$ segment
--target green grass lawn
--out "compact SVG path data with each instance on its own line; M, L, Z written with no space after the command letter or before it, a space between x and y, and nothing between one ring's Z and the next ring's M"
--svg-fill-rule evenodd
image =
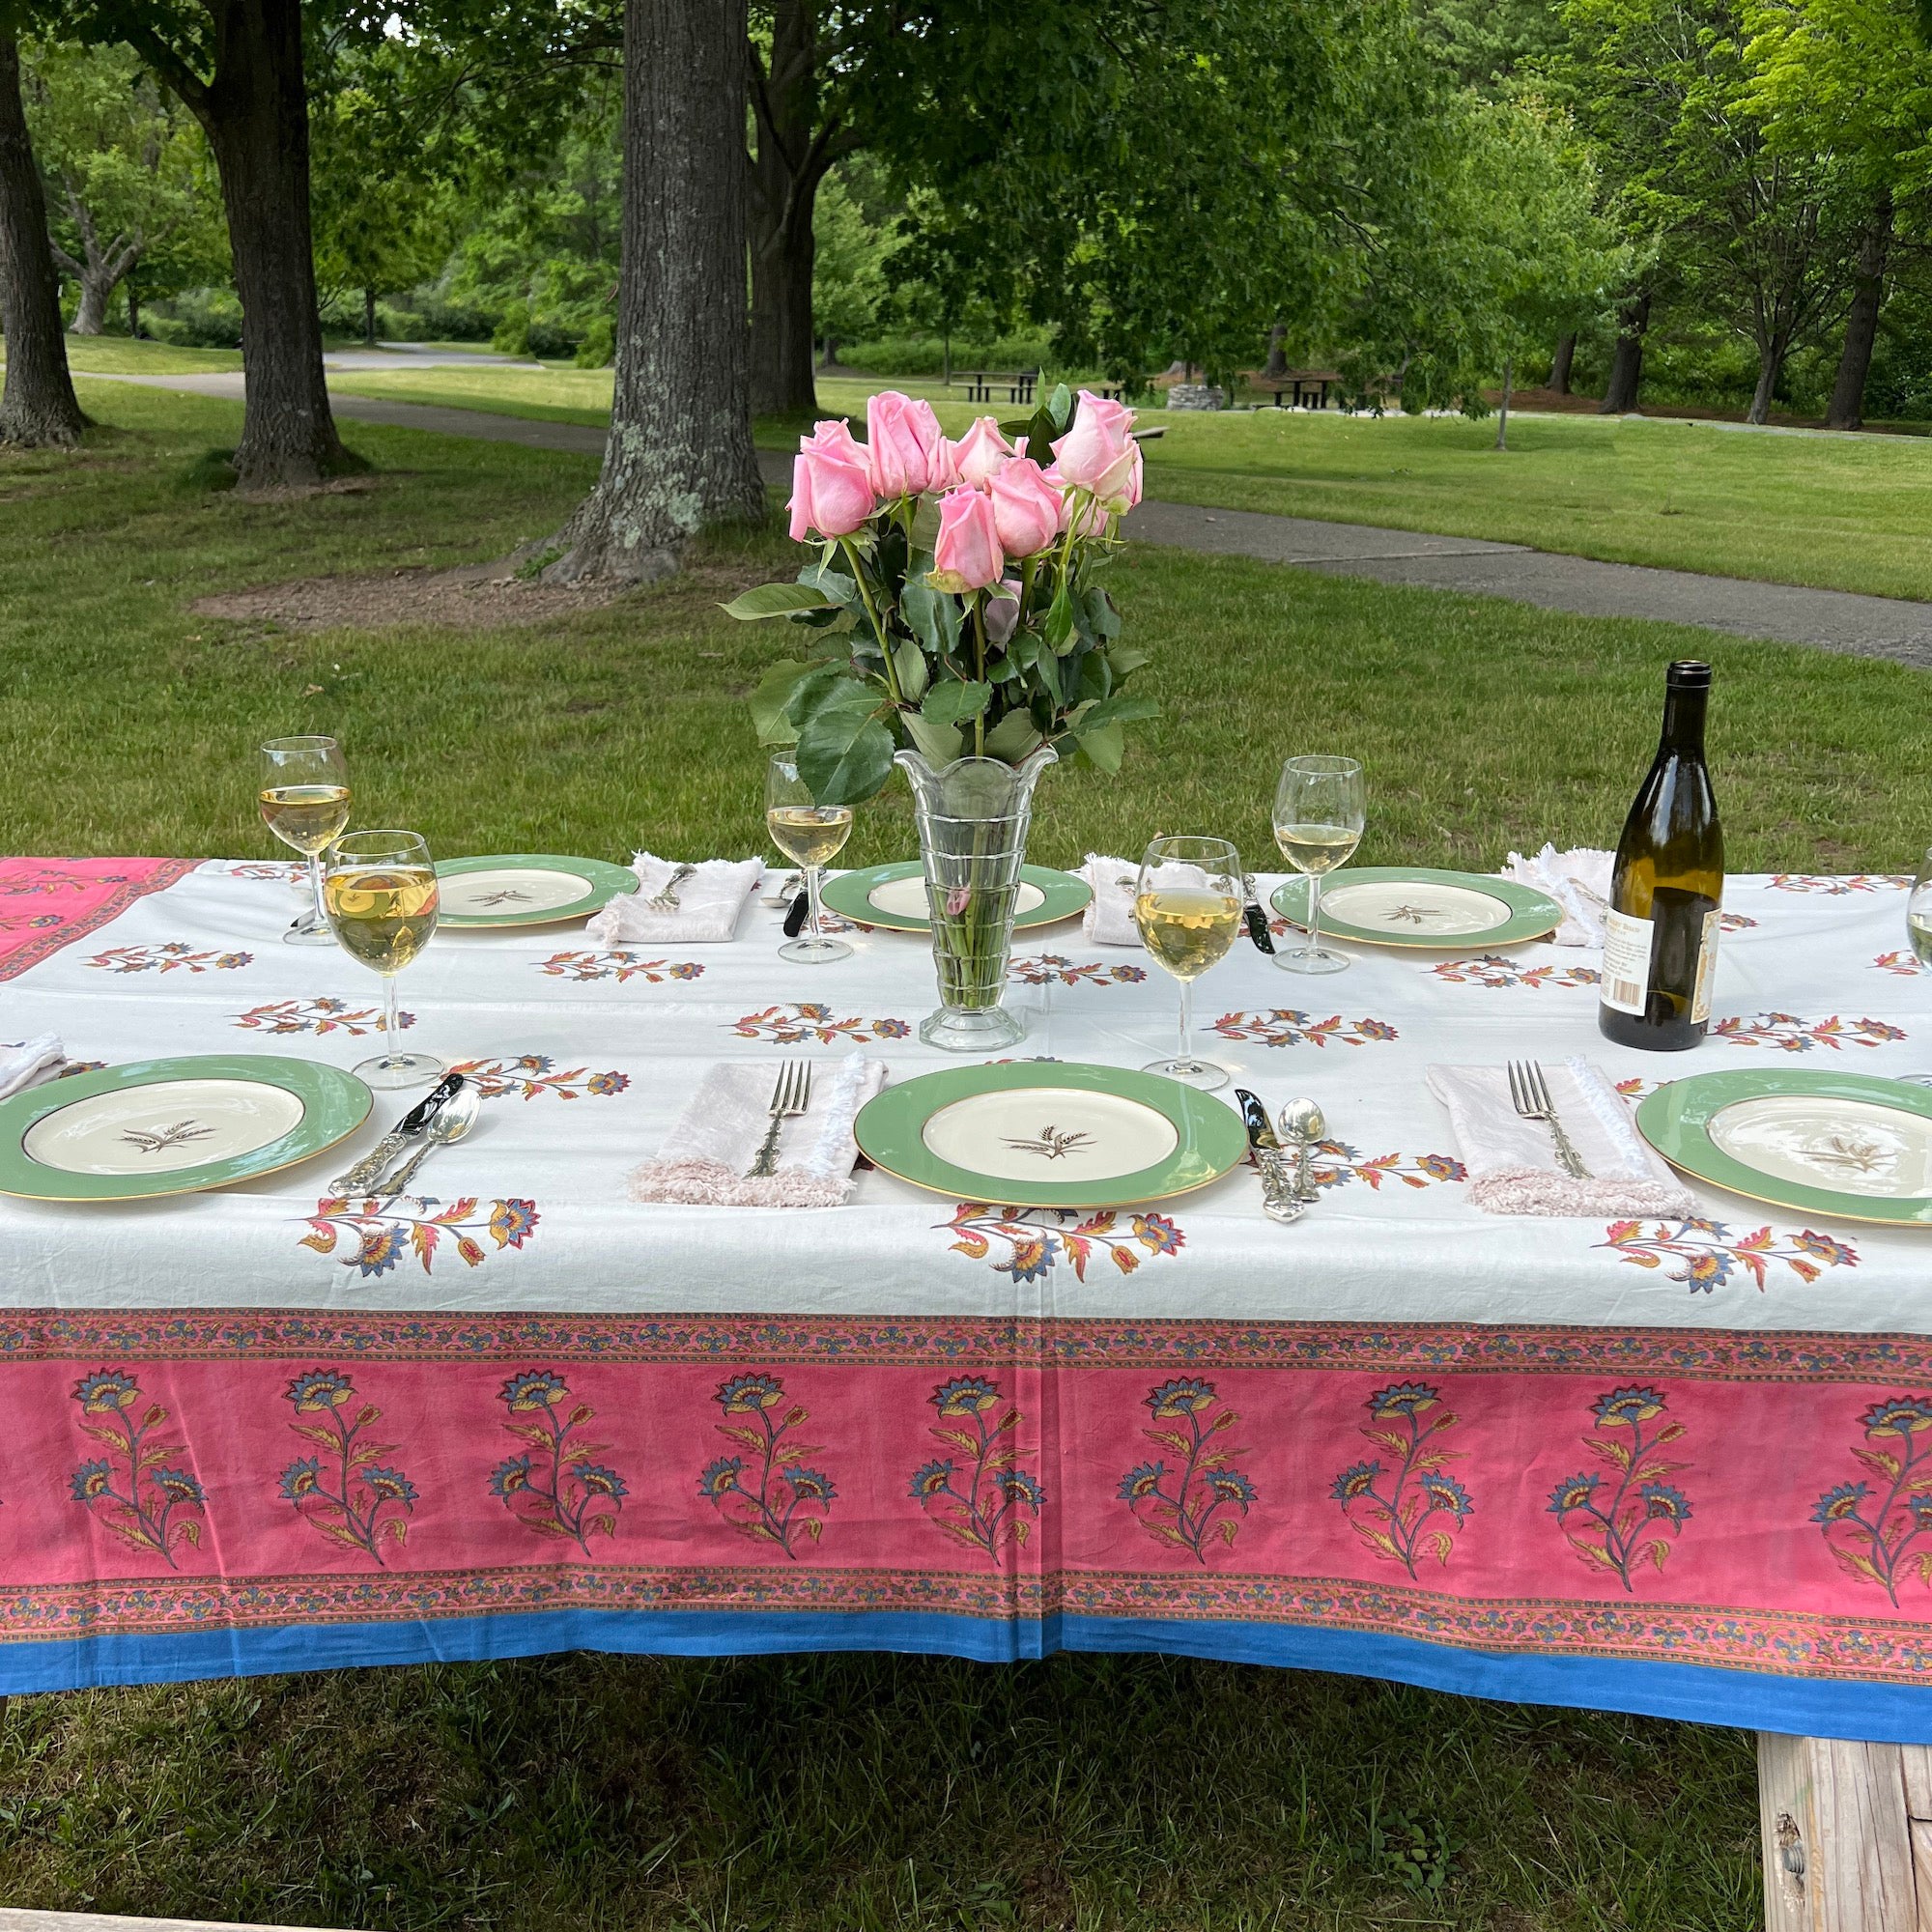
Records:
M141 374L165 375L238 372L243 365L239 350L184 348L149 341L138 341L123 336L81 337L69 335L65 339L71 371L77 376L87 373L110 375Z
M1536 1932L1750 1932L1759 1922L1753 1748L1747 1733L1478 1702L1332 1677L1148 1658L1070 1658L1003 1669L888 1657L694 1662L565 1657L521 1663L384 1670L14 1700L0 1737L0 1896L14 1905L377 1927L920 1932L984 1925L1365 1932L1401 1924ZM470 633L412 626L303 636L189 614L195 596L286 580L477 561L554 529L594 473L591 460L356 425L349 440L380 466L374 487L269 506L207 491L205 451L235 441L237 406L94 382L84 399L102 423L80 457L0 455L9 534L0 571L0 851L270 854L254 810L253 748L269 734L329 729L348 747L360 821L419 826L440 851L755 852L761 844L760 765L741 698L782 639L724 618L716 602L789 562L776 527L708 544L687 576L593 612L524 630ZM1691 648L1718 663L1712 755L1738 867L1892 869L1918 856L1926 823L1907 786L1929 762L1923 676L1895 666L1297 573L1258 563L1149 550L1122 560L1116 592L1169 715L1137 736L1118 781L1059 770L1041 787L1033 850L1060 864L1181 826L1225 833L1262 864L1276 759L1290 750L1347 749L1365 756L1373 788L1366 859L1493 865L1511 845L1608 839L1652 747L1662 663ZM911 853L909 814L898 787L860 811L855 863ZM1440 1891L1400 1878L1398 1849L1417 1833Z
M1696 422L1602 420L1589 416L1513 416L1508 452L1493 451L1494 424L1446 418L1314 416L1275 412L1203 413L1149 412L1168 432L1148 453L1148 491L1172 500L1515 542L1590 557L1902 597L1932 600L1932 440L1765 435ZM436 370L358 373L334 384L345 391L591 424L608 420L611 372ZM887 383L821 382L819 403L826 412L863 416L867 396ZM981 412L931 383L897 385L933 398L951 434ZM994 414L1021 412L996 402Z

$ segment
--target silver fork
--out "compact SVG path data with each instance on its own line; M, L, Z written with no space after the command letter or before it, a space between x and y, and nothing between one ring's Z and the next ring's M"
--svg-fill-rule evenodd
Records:
M1562 1125L1554 1108L1540 1064L1511 1062L1508 1069L1513 1104L1520 1117L1542 1122L1549 1128L1559 1163L1573 1179L1592 1178Z
M677 891L677 887L696 874L697 867L687 863L676 867L663 889L645 901L647 908L655 913L664 914L677 911L681 902Z
M782 1121L805 1114L809 1106L811 1082L810 1066L808 1061L789 1062L781 1068L768 1111L771 1117L771 1124L747 1178L767 1177L774 1173Z

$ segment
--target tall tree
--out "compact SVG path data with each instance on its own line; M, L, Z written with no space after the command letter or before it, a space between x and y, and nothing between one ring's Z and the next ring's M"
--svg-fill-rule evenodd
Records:
M222 190L236 283L243 313L244 425L234 463L244 495L308 489L351 463L334 428L324 373L309 205L309 127L301 0L77 0L74 22L92 38L124 40L162 79L199 122L213 155Z
M31 446L73 445L85 424L69 375L61 320L58 280L51 256L44 197L28 132L21 92L18 46L5 11L0 11L0 331L4 331L7 359L4 391L0 391L0 442Z
M761 519L765 507L747 405L748 341L745 311L744 141L746 0L628 0L624 29L625 112L624 193L611 424L599 481L558 538L566 553L544 570L546 582L650 582L676 569L685 543L706 526Z

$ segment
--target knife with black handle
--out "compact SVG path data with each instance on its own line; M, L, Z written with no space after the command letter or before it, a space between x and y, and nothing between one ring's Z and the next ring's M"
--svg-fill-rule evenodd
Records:
M1291 1167L1264 1104L1253 1094L1238 1087L1235 1093L1240 1108L1253 1159L1264 1184L1264 1213L1283 1225L1294 1221L1305 1211L1306 1203L1295 1198Z
M1245 898L1244 917L1248 935L1258 950L1271 956L1276 952L1266 913L1261 903L1257 883L1252 874L1244 878Z
M421 1134L464 1083L464 1075L453 1073L447 1075L420 1101L388 1132L365 1157L329 1184L335 1196L350 1197L369 1187L409 1141Z

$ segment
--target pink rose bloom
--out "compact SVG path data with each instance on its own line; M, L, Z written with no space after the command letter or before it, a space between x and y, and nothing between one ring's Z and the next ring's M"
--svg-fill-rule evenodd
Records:
M985 487L1015 453L1001 435L995 417L984 416L975 420L965 437L949 445L952 462L952 481L979 487Z
M1137 441L1132 444L1132 465L1125 500L1121 506L1122 510L1133 509L1143 500L1143 482L1144 470L1142 445Z
M1005 565L990 497L964 484L948 491L939 500L940 526L934 548L934 567L927 579L932 587L957 595L978 590L1001 580Z
M912 401L899 392L886 391L870 397L867 408L867 443L873 487L882 498L917 495L948 485L952 464L951 452L929 403Z
M1087 490L1111 512L1127 508L1127 491L1136 466L1137 450L1129 435L1135 412L1123 405L1081 391L1078 410L1071 430L1053 444L1057 467L1064 483Z
M1043 480L1056 491L1059 497L1057 527L1063 533L1068 527L1074 492L1062 475L1057 463L1042 471ZM1108 513L1104 505L1096 501L1089 501L1082 505L1076 535L1090 537L1104 534L1108 522Z
M810 530L826 538L846 537L864 526L875 507L870 472L865 452L842 422L821 421L810 438L802 439L794 469L790 532L793 541L803 541Z
M988 488L1001 545L1009 557L1031 556L1050 545L1061 527L1062 498L1035 461L1022 457L1011 460L992 479Z
M1002 648L1009 642L1016 630L1020 611L1020 583L1011 578L1001 582L984 606L983 617L988 639L991 643Z

